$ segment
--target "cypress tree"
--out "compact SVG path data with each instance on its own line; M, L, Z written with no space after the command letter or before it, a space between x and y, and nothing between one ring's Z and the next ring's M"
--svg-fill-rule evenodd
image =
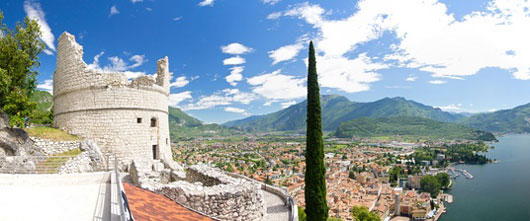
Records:
M326 185L325 174L324 153L322 135L321 115L320 96L316 66L315 49L311 40L309 47L308 77L307 82L307 120L306 143L306 157L305 186L305 196L307 220L310 221L325 221L328 217L328 207L326 201Z

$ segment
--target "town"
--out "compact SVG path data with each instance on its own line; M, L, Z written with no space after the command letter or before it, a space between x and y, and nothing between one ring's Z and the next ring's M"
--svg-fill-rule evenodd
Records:
M383 220L394 216L410 218L414 220L437 220L445 210L444 202L452 202L452 196L447 194L432 194L423 190L421 184L423 177L441 175L455 179L459 175L452 166L450 157L441 153L435 154L433 160L424 160L424 149L438 149L444 146L472 145L477 146L474 141L420 142L413 143L379 140L372 141L368 140L356 141L341 139L331 139L325 142L325 154L327 190L327 200L330 207L330 216L344 220L353 220L351 209L355 206L361 206L376 214ZM175 160L184 164L190 164L205 163L222 169L226 171L240 174L259 181L286 188L295 199L298 206L304 207L304 196L305 142L295 138L296 142L280 141L276 139L264 140L245 139L240 141L226 140L205 140L181 141L172 146ZM473 177L466 171L461 171L468 179ZM451 148L443 149L449 154ZM445 186L452 186L452 181Z

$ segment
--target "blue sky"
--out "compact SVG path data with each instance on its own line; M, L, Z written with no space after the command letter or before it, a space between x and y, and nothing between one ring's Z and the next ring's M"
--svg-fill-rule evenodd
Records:
M168 55L173 76L170 103L205 122L224 122L252 115L269 113L304 100L307 50L308 40L314 40L318 54L317 59L322 94L339 94L359 102L374 101L382 98L399 96L454 112L482 112L510 108L530 102L530 3L522 0L493 0L488 2L479 0L438 0L420 1L370 0L360 1L344 0L322 1L272 0L191 0L179 1L145 0L97 1L93 0L27 1L4 0L0 2L0 9L5 15L4 23L11 27L26 16L39 20L48 50L40 56L41 66L38 81L42 90L50 90L56 55L55 48L60 34L66 31L76 36L76 40L84 47L84 61L95 69L126 71L131 77L156 72L156 60Z

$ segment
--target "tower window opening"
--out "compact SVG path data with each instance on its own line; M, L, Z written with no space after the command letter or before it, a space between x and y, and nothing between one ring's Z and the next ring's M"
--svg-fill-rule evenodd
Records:
M157 125L157 119L155 118L151 118L151 127L156 127Z

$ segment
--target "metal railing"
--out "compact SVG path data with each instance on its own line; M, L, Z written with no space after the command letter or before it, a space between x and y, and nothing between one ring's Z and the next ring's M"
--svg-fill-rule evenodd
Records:
M290 195L288 198L288 203L290 208L289 221L297 221L299 220L298 213L298 208L295 201L294 200Z
M120 175L119 172L118 160L115 156L114 161L114 172L116 177L116 183L118 191L117 192L117 196L119 200L120 216L120 220L123 221L134 221L134 219L128 203L127 197L123 188Z

